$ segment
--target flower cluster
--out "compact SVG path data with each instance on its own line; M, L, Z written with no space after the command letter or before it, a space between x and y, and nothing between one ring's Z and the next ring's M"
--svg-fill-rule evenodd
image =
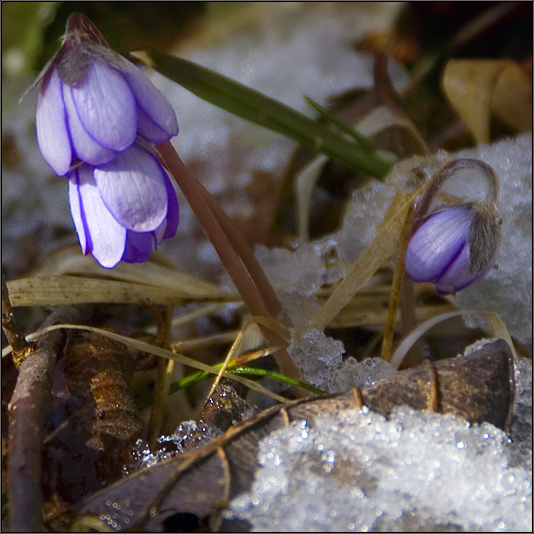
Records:
M408 245L405 257L405 268L408 275L416 282L433 282L440 294L454 293L467 287L486 275L492 266L491 262L496 253L500 236L500 225L495 204L498 187L497 180L493 171L488 165L477 160L465 159L455 161L445 167L437 177L434 187L428 187L429 196L421 202L428 206L445 181L458 172L467 169L478 169L490 188L487 198L482 201L468 202L438 209L422 217Z
M175 236L178 224L178 202L174 186L156 157L154 144L165 142L179 133L175 111L166 99L135 65L110 49L99 31L84 14L72 14L69 19L62 46L42 71L35 83L39 88L36 118L37 139L42 155L55 173L68 178L71 211L83 254L91 253L102 266L111 268L121 261L142 262L148 260L153 246L157 247L163 239Z

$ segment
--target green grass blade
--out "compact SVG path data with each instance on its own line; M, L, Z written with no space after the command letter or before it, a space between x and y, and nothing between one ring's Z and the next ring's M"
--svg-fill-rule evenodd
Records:
M326 395L323 391L310 385L282 374L262 369L252 368L227 368L225 372L242 375L250 375L266 377L283 382L290 385L302 388L318 395ZM213 378L213 374L203 371L198 371L188 375L182 379L170 384L169 395L179 391L209 378ZM152 404L154 399L154 392L149 392L139 396L135 401L139 410L146 408ZM222 364L216 364L214 368L220 368Z
M365 148L326 126L318 123L291 108L237 82L208 69L178 57L160 53L150 51L146 52L154 69L199 97L235 115L279 133L327 156L352 170L365 173L379 179L383 178L391 168L391 163L381 158L375 153Z
M307 390L318 395L326 395L325 392L313 386L282 374L262 369L254 368L236 368L234 369L227 369L226 372L230 373L248 375L252 375L266 377L277 380L281 382Z
M361 145L362 149L389 162L395 163L398 158L395 154L385 151L379 149L364 136L336 115L330 111L306 96L303 96L304 100L318 112L324 119L337 128L343 133L348 135Z

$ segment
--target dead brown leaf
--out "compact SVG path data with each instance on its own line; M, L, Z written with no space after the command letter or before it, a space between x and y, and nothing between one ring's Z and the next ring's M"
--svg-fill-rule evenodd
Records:
M442 88L445 95L462 120L466 124L478 143L490 143L490 120L492 112L520 132L530 131L532 127L532 84L518 63L508 60L449 60L444 69L442 79Z
M488 422L502 428L508 427L514 397L513 360L508 344L502 340L497 340L468 355L431 364L428 360L421 366L397 373L378 381L372 386L360 390L356 388L346 393L325 399L300 400L290 404L275 406L262 412L236 427L231 428L199 449L161 462L154 467L140 471L102 491L87 498L72 511L72 515L59 517L50 525L55 528L67 528L72 521L98 517L103 527L125 530L159 531L165 522L173 521L173 528L180 528L180 520L190 519L191 513L198 518L198 524L210 530L217 530L221 523L221 512L230 500L250 487L257 467L258 442L274 430L303 419L313 426L315 417L367 405L370 409L387 417L399 406L408 406L417 410L428 410L452 414L466 419L472 423Z

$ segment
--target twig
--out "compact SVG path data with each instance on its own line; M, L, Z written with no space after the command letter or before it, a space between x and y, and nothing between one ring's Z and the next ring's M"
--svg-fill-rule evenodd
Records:
M43 430L51 411L51 399L52 377L56 361L56 349L63 337L59 330L47 335L47 339L32 343L32 351L19 367L19 376L9 407L9 447L7 467L8 475L9 518L10 530L14 532L43 532L41 476Z
M8 342L11 346L13 350L13 358L16 366L19 361L15 354L22 353L28 348L28 343L19 327L14 315L5 278L4 272L2 270L2 328L6 336Z
M174 370L175 362L172 360L166 360L160 357L158 364L155 393L155 399L152 407L148 429L148 443L152 450L155 450L157 443L157 437L159 436L163 423L164 416L167 408L169 393L169 389ZM168 350L170 346L170 337L172 326L171 327L174 307L170 306L166 306L164 312L159 312L155 306L152 312L156 318L158 329L158 333L156 345Z
M65 335L63 330L57 330L47 333L28 344L25 349L26 357L20 361L19 373L13 395L9 405L9 427L7 473L10 530L14 532L44 532L43 526L41 477L42 471L42 448L44 429L51 411L51 392L54 369L58 351L64 340ZM55 323L74 322L73 309L64 307L55 311L49 318L47 325ZM2 297L8 301L9 297L6 290Z

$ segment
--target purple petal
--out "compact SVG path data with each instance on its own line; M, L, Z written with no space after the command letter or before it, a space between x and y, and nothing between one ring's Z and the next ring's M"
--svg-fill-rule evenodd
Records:
M136 144L124 152L117 154L114 160L107 164L95 169L94 176L100 194L108 209L119 222L128 229L137 232L149 232L158 228L166 217L168 208L168 200L165 171L153 156L147 151Z
M127 230L113 217L102 200L93 178L92 167L84 165L78 171L78 187L83 213L92 245L92 254L102 267L111 268L119 263L125 250Z
M137 233L128 231L127 238L126 247L122 261L129 263L141 263L147 261L151 255L152 247L152 237L150 233Z
M67 112L69 129L76 154L78 158L87 163L93 165L103 164L109 162L115 156L115 152L108 150L100 145L87 133L78 116L78 113L73 100L72 93L72 88L68 86L64 86L64 95L65 105Z
M92 251L92 245L82 208L79 192L79 180L78 175L80 168L78 168L68 174L69 184L69 201L71 213L82 252L85 255Z
M475 277L470 272L469 266L470 264L470 251L469 246L467 243L457 257L452 262L447 269L435 282L437 290L443 294L451 294L465 287L474 281Z
M36 121L37 138L40 150L45 160L55 173L61 176L66 174L71 166L72 158L72 150L67 127L67 122L62 91L62 83L57 72L54 68L49 78L39 93L37 106Z
M72 94L80 120L88 134L99 144L107 149L119 152L124 150L134 143L137 133L137 112L135 99L129 86L120 72L105 63L95 60L88 69L84 79L80 86L72 86Z
M470 248L468 243L462 251L449 267L445 273L436 281L436 288L440 294L450 294L464 289L475 282L484 277L493 266L491 261L478 273L472 274L469 267L470 263Z
M143 110L142 108L138 107L138 135L152 143L162 143L168 141L172 136L166 131L157 126Z
M154 239L154 248L158 250L158 247L161 243L163 241L166 230L167 225L167 221L165 220L159 228L152 232L150 233L153 235Z
M154 237L154 245L157 250L159 244L165 239L174 237L176 233L179 221L179 208L177 194L173 184L166 174L166 183L169 202L167 216L160 227L153 232L152 233Z
M469 229L474 217L474 211L469 207L445 209L432 215L420 226L412 237L407 249L405 259L405 266L407 274L414 280L419 282L426 281L435 281L446 271L465 246L468 238Z
M175 236L179 222L179 207L176 189L165 172L168 201L168 207L166 221L167 223L165 231L163 235L163 239L171 238Z
M174 109L166 98L143 73L142 71L126 60L124 63L123 73L131 88L135 96L138 106L143 110L146 115L140 122L139 129L139 135L154 143L167 141L172 137L178 134L178 125L176 115ZM159 139L153 139L146 135L157 135ZM161 134L166 134L165 138L161 140ZM153 128L157 126L157 131Z

